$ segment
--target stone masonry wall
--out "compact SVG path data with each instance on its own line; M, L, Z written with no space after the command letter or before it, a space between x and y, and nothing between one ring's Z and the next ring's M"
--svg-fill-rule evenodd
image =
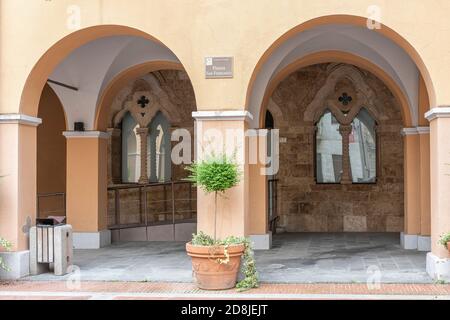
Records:
M304 121L303 115L306 108L311 102L320 88L324 85L330 70L330 64L321 64L302 69L292 74L282 81L274 93L268 107L274 118L276 128L280 129L280 137L286 138L286 142L280 144L280 169L277 177L279 181L278 194L280 221L279 226L289 232L340 232L344 231L355 232L399 232L403 230L404 201L403 196L403 140L401 135L402 119L400 108L391 92L381 81L369 72L362 70L364 80L376 94L376 107L379 115L377 131L378 147L378 159L377 182L373 184L355 184L351 185L331 184L315 184L314 147L314 123Z
M109 127L115 127L114 118L131 98L135 92L144 92L158 102L160 106L168 117L172 130L183 128L193 133L194 122L191 113L196 110L196 105L194 93L190 80L184 71L170 70L161 70L135 80L119 91L111 107L109 118ZM147 218L147 223L162 223L172 221L171 185L165 186L155 186L146 188ZM119 190L120 198L120 224L143 224L146 220L143 211L143 199L138 188ZM195 186L190 190L188 184L176 184L174 188L175 200L175 220L196 219L196 197ZM121 158L121 137L115 141L116 147L109 149L109 166L115 167L116 171L120 173ZM115 216L115 191L108 190L108 225L114 225L118 223ZM188 175L183 165L172 165L172 181L180 181ZM109 181L113 180L109 175ZM188 200L192 198L192 203Z

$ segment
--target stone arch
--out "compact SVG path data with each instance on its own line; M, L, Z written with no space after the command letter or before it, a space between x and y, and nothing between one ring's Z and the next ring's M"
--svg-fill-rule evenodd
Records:
M322 115L325 109L329 109L333 115L337 118L340 123L346 124L350 124L353 119L359 112L361 108L366 108L376 120L380 118L375 103L376 96L372 89L365 81L360 70L351 65L334 65L328 76L325 84L319 90L311 103L307 107L304 113L304 121L317 122ZM347 118L342 111L335 96L335 91L336 85L343 79L349 79L353 88L348 88L353 91L352 100L349 104Z
M322 63L344 63L355 66L370 72L376 76L387 86L401 106L403 121L406 127L412 126L412 120L410 112L408 100L403 92L389 75L380 68L367 60L349 53L333 51L327 51L325 52L320 52L309 55L292 63L284 68L273 77L266 89L262 102L259 122L260 126L262 124L264 111L267 107L270 98L279 84L289 75L302 68L312 65Z
M271 46L265 51L258 61L248 82L245 104L245 108L248 109L251 107L251 100L254 90L261 90L261 87L256 88L255 84L259 75L266 71L264 68L270 57L275 54L277 50L289 41L301 33L314 28L332 24L347 25L361 27L367 27L367 17L340 14L338 15L330 15L318 17L307 21L298 25L286 32L273 42ZM381 24L381 28L373 30L400 47L411 59L415 64L425 84L426 90L428 94L429 106L435 105L436 97L434 87L429 73L427 67L417 51L406 39L394 30L390 28L385 24ZM259 115L254 114L261 123L261 111ZM263 110L261 105L256 105L255 108L259 107L259 111ZM409 125L413 125L408 121L404 121ZM269 84L267 82L267 86L262 89L266 90Z
M124 116L127 112L130 112L140 126L145 128L150 123L155 115L160 111L170 123L180 122L180 117L177 112L177 108L165 90L162 90L160 82L153 73L149 73L138 79L118 92L110 108L102 108L103 113L108 111L108 127L118 127ZM136 106L136 102L142 95L150 98L148 110L145 111L145 116L141 116L142 109Z
M132 91L128 89L124 89L129 82L144 77L147 81L149 88L155 88L158 80L155 76L152 77L148 74L161 70L175 70L184 71L184 69L180 63L176 63L164 61L151 61L145 63L130 67L117 75L104 90L99 100L97 107L96 119L94 125L94 129L103 131L107 129L109 121L108 116L110 108L114 106L114 100L116 96L129 95ZM170 112L166 112L166 116L171 122L178 119L175 110L175 105ZM173 105L169 96L163 94L163 98L168 104L166 105ZM113 123L116 123L115 118Z
M93 26L79 30L68 35L61 39L45 52L45 54L40 58L31 71L27 79L22 92L19 110L21 113L33 116L37 116L40 96L49 76L60 62L64 60L72 51L90 42L100 38L111 36L135 36L147 39L163 45L162 42L147 33L131 27L119 25L100 25Z

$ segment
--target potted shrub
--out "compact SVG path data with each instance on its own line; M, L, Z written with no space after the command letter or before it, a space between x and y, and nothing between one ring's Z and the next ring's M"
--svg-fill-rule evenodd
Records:
M442 235L439 241L440 244L447 248L447 251L448 249L450 253L450 232L446 232L448 233Z
M192 182L206 193L210 194L214 194L214 233L212 237L202 232L193 235L192 241L186 244L187 253L192 259L193 273L198 287L202 289L211 290L221 290L233 288L236 286L237 279L240 269L242 255L244 258L244 274L245 278L237 284L237 287L241 290L257 287L258 283L257 275L251 245L248 239L239 237L231 236L224 239L217 239L217 204L219 197L224 195L225 191L235 186L239 183L240 173L238 169L238 165L230 158L225 155L213 156L185 168L191 173L187 180Z

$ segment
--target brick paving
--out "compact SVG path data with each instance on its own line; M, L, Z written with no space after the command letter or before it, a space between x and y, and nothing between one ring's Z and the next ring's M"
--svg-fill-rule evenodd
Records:
M316 296L333 298L337 296L341 299L347 296L351 297L380 296L439 296L450 300L450 284L381 284L379 289L369 289L366 284L341 284L263 284L258 288L246 292L240 293L235 290L213 291L206 291L198 289L193 283L136 282L110 282L88 281L81 282L78 287L70 289L64 281L15 281L0 283L0 299L104 299L167 299L212 298L219 297L224 299L237 297L250 299L257 298L275 299L280 298L312 298Z

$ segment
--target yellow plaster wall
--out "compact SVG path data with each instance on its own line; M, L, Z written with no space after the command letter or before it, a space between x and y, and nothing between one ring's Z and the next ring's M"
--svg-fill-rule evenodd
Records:
M414 57L424 75L433 105L450 104L450 92L447 88L450 49L448 21L450 2L446 0L410 0L406 6L404 1L366 0L329 0L325 1L291 0L278 1L266 0L203 0L170 1L160 0L135 0L131 6L128 0L61 0L55 1L25 0L1 0L0 38L2 43L0 51L2 76L0 87L0 112L18 112L23 89L28 76L35 65L49 48L74 31L67 27L71 15L66 12L71 5L77 5L81 11L81 28L99 25L120 25L133 27L156 38L166 45L178 56L193 83L199 109L239 109L245 106L248 86L260 59L271 45L291 36L288 32L303 23L319 17L334 15L368 16L368 6L377 5L381 8L381 21L386 27L376 31L393 38ZM234 79L206 80L204 76L204 56L227 55L235 57ZM364 25L366 20L339 16L334 18L321 19L315 23L347 21ZM81 35L73 37L69 43L60 42L67 50L84 41ZM62 50L49 57L50 64L56 64L67 52ZM39 81L27 89L39 94L43 85ZM47 73L51 71L40 66L36 71L40 73ZM117 33L127 33L123 29ZM33 107L22 105L24 109ZM105 35L109 32L99 33Z

